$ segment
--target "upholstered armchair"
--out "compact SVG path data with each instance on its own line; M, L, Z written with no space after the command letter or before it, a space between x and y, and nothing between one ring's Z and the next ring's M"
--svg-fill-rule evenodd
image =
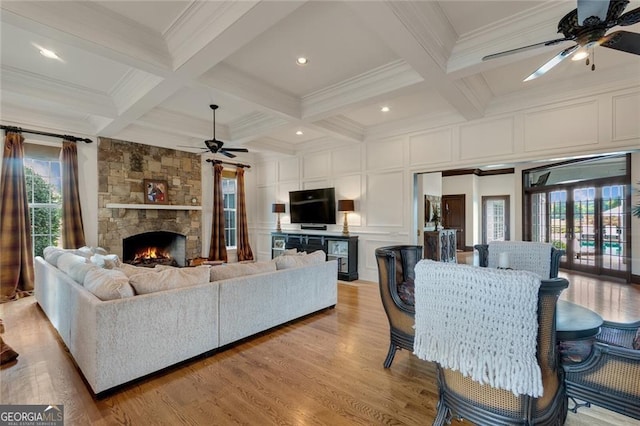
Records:
M508 258L509 266L514 269L525 270L538 273L543 278L554 278L558 276L560 260L566 251L555 248L550 243L546 243L522 241L496 241L489 244L474 245L474 249L478 250L479 256L479 266L486 267L495 267L499 266L499 254L503 252L508 254ZM537 259L535 254L546 253L550 252L549 259ZM549 274L542 274L542 270L548 270ZM545 265L548 260L549 264Z
M413 352L414 334L414 267L422 257L423 246L401 245L377 248L375 252L378 266L379 278L379 287L382 301L390 326L390 343L388 353L384 363L384 368L389 368L398 349L405 349Z
M568 281L563 278L541 280L532 273L523 271L476 268L466 265L448 265L456 269L452 274L437 262L421 261L416 268L415 319L416 324L414 353L419 358L436 362L438 372L439 400L434 425L444 425L453 417L466 419L476 424L489 425L562 425L566 418L568 402L563 381L563 372L557 353L555 326L556 303L562 290L568 287ZM521 298L512 296L521 294L520 284L528 288ZM526 339L509 340L511 335L521 337L519 333L524 333ZM522 312L513 305L516 299L523 307ZM485 321L486 312L499 312ZM508 343L525 340L529 345ZM504 310L516 315L502 315ZM523 383L536 390L529 391ZM500 299L506 299L510 303L502 303Z
M565 364L567 394L571 397L586 401L586 405L576 403L572 409L575 413L580 406L594 404L605 408L640 420L640 338L637 333L640 328L640 321L626 324L605 321L589 356L581 362L574 364L569 363Z

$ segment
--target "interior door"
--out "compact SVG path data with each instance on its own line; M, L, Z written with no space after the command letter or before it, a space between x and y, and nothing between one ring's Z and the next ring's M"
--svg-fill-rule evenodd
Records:
M465 234L465 194L459 194L455 195L442 195L442 223L445 229L456 229L456 242L458 250L465 250L465 243L466 239Z

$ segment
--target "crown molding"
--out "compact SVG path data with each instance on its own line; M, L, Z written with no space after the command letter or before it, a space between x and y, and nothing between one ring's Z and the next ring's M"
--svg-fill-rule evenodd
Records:
M1 74L0 79L3 92L12 92L29 97L40 103L44 101L54 104L51 109L54 110L62 105L74 111L84 114L94 114L112 118L116 116L117 112L112 99L105 93L70 83L51 78L13 67L2 65L0 66Z
M68 134L72 133L78 136L91 138L95 139L95 130L88 121L88 117L77 119L72 119L67 117L57 116L48 112L43 113L30 108L25 108L9 103L3 96L2 111L2 124L11 125L49 132L55 133Z
M244 144L247 148L256 150L261 151L267 150L267 154L261 155L263 157L269 157L275 155L272 153L276 153L288 155L295 155L297 151L292 148L291 144L266 137L261 137L253 140Z
M171 58L163 38L158 34L128 18L111 11L94 2L11 1L2 3L2 21L59 41L90 51L97 52L104 57L158 74L167 73L171 68Z
M458 38L458 36L439 4L435 1L417 2L407 2L387 1L386 3L396 16L420 45L423 49L443 71L446 70L448 60Z
M211 70L200 77L198 81L203 85L231 95L244 100L269 111L287 118L295 119L299 119L301 115L301 103L299 99L284 92L224 63L220 63Z
M453 82L460 94L464 96L472 107L473 110L479 112L484 112L486 107L489 103L493 96L493 94L482 74L478 74L460 79ZM476 118L480 118L483 114L479 114Z
M191 3L163 34L165 38L169 51L173 57L174 70L178 68L186 62L206 45L217 37L258 3L254 1L243 1L239 2L231 1L196 1Z
M507 57L484 62L481 57L491 54L553 39L561 38L563 36L557 33L557 21L568 12L567 8L569 3L564 1L550 1L543 4L464 34L459 39L453 49L446 68L448 74L458 78L502 65L520 59L524 53L511 55ZM528 55L540 53L542 52L538 49ZM481 69L476 68L479 64L484 64Z
M248 140L254 139L257 135L261 135L281 126L288 124L288 121L278 117L274 117L259 111L246 115L229 123L228 125L231 137L229 138L238 143L242 143Z
M204 120L165 109L161 108L154 108L142 117L135 121L134 124L147 128L164 131L201 140L212 138L212 124L211 120ZM229 131L227 126L216 122L216 138L227 141L229 138Z
M364 139L364 128L358 123L342 115L336 115L338 116L329 117L325 119L313 122L313 125L326 133L327 131L343 139L346 139L358 142L362 142Z
M131 67L114 86L110 91L110 93L119 112L125 111L129 108L156 86L164 80L160 77Z
M365 101L373 97L394 91L423 81L422 77L407 63L403 60L397 60L359 75L304 96L302 102L303 119L312 121L324 118L356 103Z

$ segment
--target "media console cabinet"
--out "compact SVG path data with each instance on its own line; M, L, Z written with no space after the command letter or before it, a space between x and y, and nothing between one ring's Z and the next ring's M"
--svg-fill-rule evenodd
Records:
M272 258L279 256L287 249L295 248L299 251L305 251L308 253L318 250L323 250L327 255L328 260L336 259L338 262L338 279L345 281L352 281L358 279L358 236L348 236L324 234L291 233L287 232L273 232L271 235L272 242L271 246Z

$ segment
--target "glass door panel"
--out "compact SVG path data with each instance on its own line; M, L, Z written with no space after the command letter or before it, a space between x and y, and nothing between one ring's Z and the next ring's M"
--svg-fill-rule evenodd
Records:
M627 271L629 267L625 259L625 248L627 229L625 218L626 203L625 186L621 185L602 186L601 209L601 220L602 226L601 237L601 252L602 268L617 271Z
M573 199L573 230L575 254L573 257L574 268L584 270L596 268L596 259L600 252L599 247L600 240L598 232L599 223L596 219L596 189L593 187L577 188L572 191Z
M565 250L565 256L561 257L561 262L566 262L567 257L571 257L572 251L571 244L567 244L571 235L569 231L570 225L567 220L567 190L561 190L559 191L553 191L549 193L549 240L555 248ZM542 242L547 240L538 240Z

